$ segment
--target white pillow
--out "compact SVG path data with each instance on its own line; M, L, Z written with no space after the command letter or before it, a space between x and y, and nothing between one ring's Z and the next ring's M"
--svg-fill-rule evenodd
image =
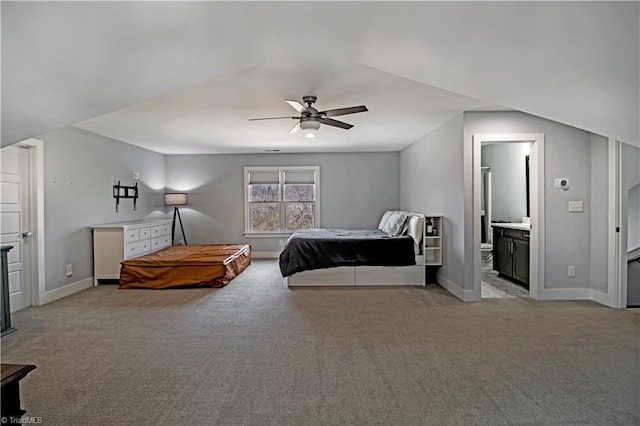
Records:
M420 244L423 234L423 218L416 216L411 216L408 221L407 231L407 235L409 235L414 241L418 245Z
M392 213L394 213L394 211L393 210L389 210L384 213L380 221L378 228L379 230L383 230L384 227Z
M382 230L393 236L401 235L403 228L405 222L406 222L408 215L406 212L394 211L389 217L387 221L383 226Z

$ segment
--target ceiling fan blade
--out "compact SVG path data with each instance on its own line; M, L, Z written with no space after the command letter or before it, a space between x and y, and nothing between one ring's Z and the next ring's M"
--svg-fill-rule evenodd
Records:
M347 123L332 119L322 117L318 119L321 123L327 125L337 127L348 130L349 129L353 127L353 125Z
M299 121L289 132L289 134L296 133L301 127Z
M307 112L307 108L299 102L296 100L287 100L285 101L300 113Z
M343 108L328 110L319 112L319 114L328 117L338 116L368 111L368 109L363 105L358 106Z
M288 116L286 117L277 117L261 118L257 118L247 119L250 121L269 120L278 119L298 119L301 117L292 117Z

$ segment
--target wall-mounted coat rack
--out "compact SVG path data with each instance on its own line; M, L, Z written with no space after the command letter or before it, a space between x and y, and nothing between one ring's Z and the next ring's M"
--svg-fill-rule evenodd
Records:
M133 199L133 206L134 210L137 210L136 202L138 197L138 187L136 182L134 186L125 186L120 184L119 180L116 185L113 185L113 196L116 200L116 212L118 212L119 203L121 198L128 199Z

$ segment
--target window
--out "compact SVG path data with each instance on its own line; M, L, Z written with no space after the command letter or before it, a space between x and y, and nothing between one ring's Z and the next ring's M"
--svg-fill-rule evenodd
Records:
M299 229L319 228L319 167L315 166L303 167L245 167L245 234L257 236L262 234L266 236L272 236L276 234L287 234Z

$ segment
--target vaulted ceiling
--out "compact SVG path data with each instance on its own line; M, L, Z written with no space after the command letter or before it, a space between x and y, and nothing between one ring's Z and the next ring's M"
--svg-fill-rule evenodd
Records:
M461 112L476 109L517 109L640 146L640 3L588 2L547 3L494 2L407 2L1 2L2 13L2 146L69 125L165 153L261 152L267 149L295 152L399 150ZM283 99L299 99L306 94L318 95L317 107L326 109L365 104L370 111L339 118L354 125L350 131L324 126L313 141L289 132L294 120L248 122L248 118L296 115Z

